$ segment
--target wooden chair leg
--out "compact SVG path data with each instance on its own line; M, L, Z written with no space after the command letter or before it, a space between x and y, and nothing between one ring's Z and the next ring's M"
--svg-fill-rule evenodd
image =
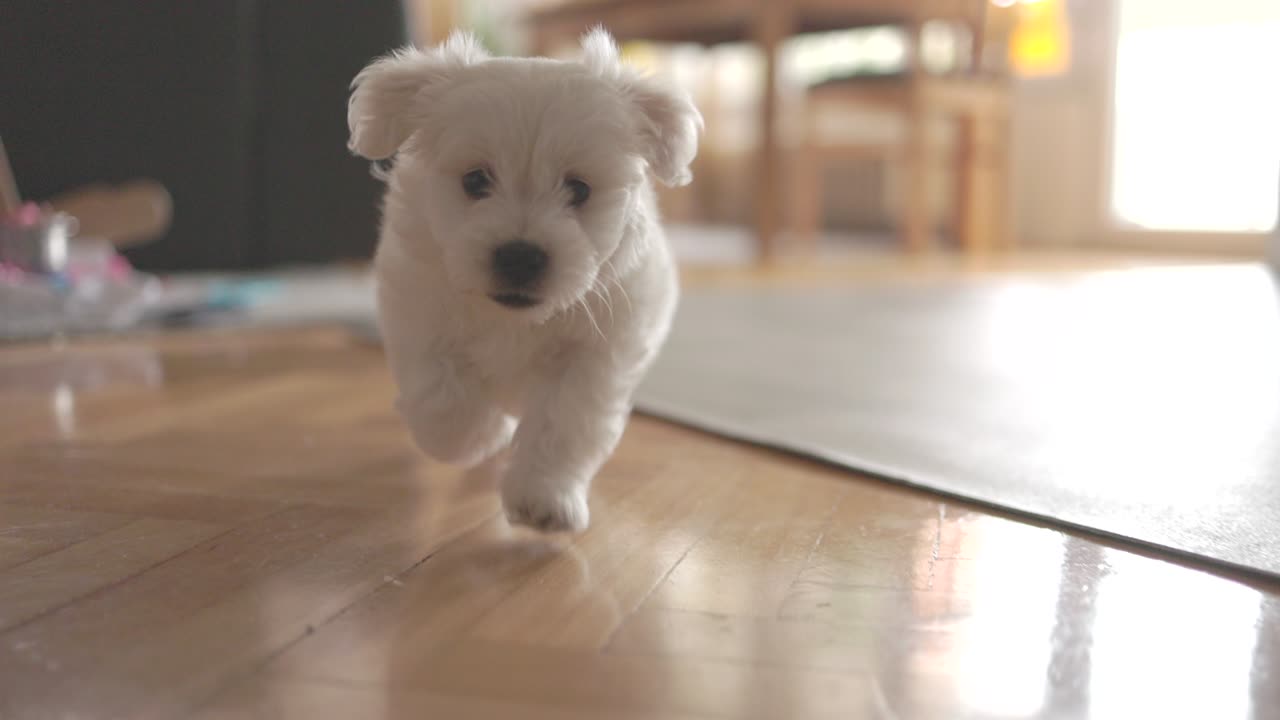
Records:
M966 114L960 120L960 131L957 138L955 208L957 215L957 237L960 247L966 254L979 255L1006 248L1009 243L1010 210L1009 191L1009 175L1006 133L1000 118L989 114L976 115Z
M819 149L807 142L796 154L793 170L791 201L791 223L794 239L799 250L810 255L816 251L819 232L822 225L824 190L824 166Z
M972 114L962 113L956 118L956 131L952 170L953 183L952 209L956 244L964 254L972 254L978 252L983 242L982 218L984 214L981 204L982 188L978 141L979 129Z
M993 126L993 135L991 142L993 146L994 178L993 186L995 235L994 236L994 247L1002 251L1013 250L1016 244L1014 189L1011 147L1011 130L1008 116L1004 113Z
M815 103L807 103L804 107L800 147L796 151L792 165L792 180L789 200L790 224L793 241L801 252L812 254L816 251L818 236L823 225L825 186L824 177L825 165L820 145L820 129L817 119L819 111Z
M921 253L930 249L930 165L931 145L929 119L921 107L915 106L906 114L907 134L902 177L902 209L899 227L899 233L902 245L909 253Z
M778 246L779 208L782 204L778 196L779 188L786 186L778 175L786 171L781 161L777 127L779 110L778 71L780 47L791 30L791 8L789 3L762 3L761 11L757 13L753 33L755 42L764 56L764 72L760 112L760 143L757 155L754 197L755 227L761 260L769 260L775 256Z

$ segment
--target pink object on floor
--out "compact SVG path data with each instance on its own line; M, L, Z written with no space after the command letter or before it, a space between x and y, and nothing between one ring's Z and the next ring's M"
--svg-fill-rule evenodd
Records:
M40 221L43 214L39 205L33 202L26 202L19 207L17 211L8 216L3 218L4 223L21 227L29 227L37 225Z

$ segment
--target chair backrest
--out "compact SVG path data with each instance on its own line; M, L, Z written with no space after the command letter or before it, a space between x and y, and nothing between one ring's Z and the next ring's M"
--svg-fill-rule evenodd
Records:
M1008 53L1008 43L1016 21L1016 8L1012 6L998 6L989 0L971 0L971 16L969 27L972 34L971 55L969 59L969 70L974 73L1004 75L1009 72Z
M949 22L960 26L969 34L970 42L968 56L963 58L955 72L964 74L1006 75L1009 71L1007 56L1008 41L1013 29L1016 17L1014 8L997 6L990 0L904 0L911 3L911 16L918 19L944 18ZM915 35L911 43L917 53L921 45L919 34L923 26L917 22L907 30ZM920 65L921 59L918 55L912 59L917 69Z

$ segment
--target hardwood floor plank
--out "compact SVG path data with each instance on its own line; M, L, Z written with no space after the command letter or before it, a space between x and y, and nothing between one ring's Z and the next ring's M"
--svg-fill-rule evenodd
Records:
M223 531L219 526L190 522L180 522L143 518L40 557L0 573L0 632L68 603L95 590L123 581Z
M205 543L132 579L0 636L0 643L24 650L0 654L0 717L51 708L65 714L101 714L136 718L169 716L217 689L226 679L257 665L430 554L435 548L496 511L494 502L463 503L440 515L406 512L396 516L335 508L295 507L252 522Z
M518 588L487 614L475 630L475 636L554 647L589 649L601 648L618 626L682 560L722 510L720 505L735 483L731 477L707 477L695 485L663 464L655 467L650 477L636 477L611 468L604 471L593 503L598 521L545 568Z
M464 640L479 620L511 593L563 556L564 542L511 529L503 519L495 516L453 542L282 653L267 669L272 677L288 677L349 684L376 685L410 683L419 672L415 664Z
M605 714L615 711L679 713L717 717L778 718L855 717L873 708L875 700L872 677L847 673L813 670L797 672L754 665L667 658L662 663L646 658L478 641L458 645L451 652L426 659L410 687L515 703L564 704Z
M177 428L215 428L224 424L232 417L257 424L263 421L262 414L288 407L294 402L322 393L332 385L332 380L323 374L300 372L294 374L277 376L241 383L204 396L198 400L181 403L169 403L145 413L137 413L130 417L118 418L115 422L80 434L77 439L85 442L110 444L121 443Z
M503 701L408 690L390 692L380 687L357 687L296 680L266 680L259 678L224 694L192 716L192 720L346 720L377 717L387 720L420 720L426 718L438 718L442 720L598 720L602 717L598 710L562 706ZM611 708L606 716L612 720L705 720L710 717L662 712L627 711Z
M808 668L862 672L873 672L885 662L884 650L906 653L918 639L906 640L907 635L920 636L925 631L897 628L893 630L897 637L889 640L874 626L839 628L823 622L790 621L771 618L658 608L645 608L630 619L614 637L608 648L609 654L651 656L676 656L790 668L801 670Z
M6 476L0 479L0 495L7 506L79 512L94 512L224 524L242 521L280 510L286 505L278 501L218 495L191 490L203 484L224 482L223 476L169 471L149 471L103 467L95 463L43 458L36 460L24 458L6 463Z
M0 502L0 571L129 523L134 517L126 514L70 511L49 507L32 507ZM4 486L0 482L0 494Z
M717 522L705 535L646 601L646 606L740 615L772 616L822 536L842 495L848 491L847 485L826 471L797 472L776 461L751 464L738 491L729 496Z

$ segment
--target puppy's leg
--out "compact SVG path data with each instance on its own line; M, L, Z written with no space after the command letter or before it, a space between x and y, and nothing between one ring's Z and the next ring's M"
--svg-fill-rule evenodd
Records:
M515 419L503 413L478 381L469 378L448 361L435 361L415 374L415 383L403 389L396 404L419 448L428 455L440 461L469 467L478 464L509 445L516 426Z
M511 462L502 487L503 504L509 521L546 531L582 531L590 523L587 496L591 480L616 446L627 421L632 383L624 382L620 373L601 358L584 358L554 379L536 388L528 399L515 436Z

